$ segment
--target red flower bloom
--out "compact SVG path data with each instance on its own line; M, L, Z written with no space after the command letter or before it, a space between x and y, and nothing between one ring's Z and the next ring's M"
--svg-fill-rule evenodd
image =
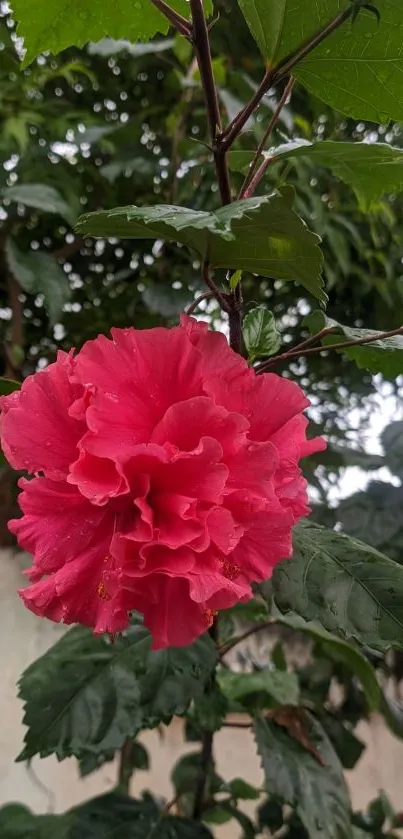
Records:
M140 611L153 636L154 647L188 644L207 629L215 612L251 598L250 582L267 580L277 562L291 555L291 529L297 520L308 513L306 485L298 467L300 458L325 446L321 439L305 440L307 421L302 412L309 403L297 385L274 374L257 375L230 349L223 335L208 330L207 325L184 316L180 327L170 329L112 330L112 341L103 336L89 342L76 356L59 353L56 363L26 380L20 391L2 399L1 433L4 452L13 467L36 474L32 480L21 479L20 503L24 516L9 523L22 548L33 554L35 562L28 573L33 585L19 593L28 607L36 613L61 622L86 624L98 632L116 633L127 627L130 610Z

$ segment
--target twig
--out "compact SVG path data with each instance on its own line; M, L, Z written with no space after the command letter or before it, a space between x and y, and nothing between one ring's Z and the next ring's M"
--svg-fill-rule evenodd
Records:
M204 281L208 286L212 294L217 300L224 311L229 314L231 313L231 307L227 300L226 296L219 290L211 276L210 267L208 262L204 262L202 268L202 277Z
M118 774L118 784L122 792L129 794L130 781L133 773L132 758L133 744L131 739L127 739L120 750L120 754Z
M198 307L202 301L210 299L215 296L214 291L206 291L197 297L193 302L186 310L186 314L191 315Z
M169 21L172 26L177 29L177 31L185 37L189 39L191 38L191 26L187 20L173 9L163 0L150 0L153 4Z
M218 139L221 150L228 151L246 123L272 85L278 83L286 76L290 74L295 66L330 35L352 16L354 7L350 3L349 6L341 12L322 29L305 42L302 46L285 58L274 68L268 68L262 81L251 100L238 114Z
M326 336L333 333L337 330L337 327L329 327L325 328L315 335L294 346L287 350L287 354L297 354L302 350L313 345ZM267 362L262 363L257 365L254 369L256 373L261 372L261 368L264 367ZM285 356L285 353L281 354Z
M296 79L291 75L271 119L267 128L257 149L253 160L239 194L239 199L251 197L257 185L261 178L255 183L254 175L258 162L259 158L263 151L267 141L276 125L284 105L286 104L291 93ZM256 177L261 168L259 167ZM266 160L262 162L267 163ZM263 175L265 170L262 171Z
M289 351L278 356L274 356L268 361L262 364L256 372L262 373L274 364L291 359L292 360L301 356L301 355L308 356L331 350L342 350L350 347L370 344L376 341L381 341L399 335L403 335L403 326L388 332L374 334L368 337L361 338L356 340L351 340L339 343L305 349Z
M165 804L163 808L163 812L164 814L168 814L172 809L175 805L177 805L180 798L180 794L178 792L174 797Z
M251 722L235 722L225 721L222 723L222 727L232 728L243 729L250 729L253 724L252 720Z
M80 236L75 236L72 242L67 242L57 250L53 251L52 256L57 259L63 259L67 260L82 248L84 244L84 237Z
M211 139L214 145L213 151L218 183L223 205L231 203L231 190L229 172L226 157L226 152L216 144L217 137L222 133L221 117L217 92L214 75L210 48L209 35L202 0L190 0L190 5L193 25L192 32L192 38L195 49L207 108Z
M249 637L265 629L270 628L273 624L273 620L267 620L255 624L241 635L233 639L225 644L218 649L218 655L219 661L231 650L236 646L245 640Z

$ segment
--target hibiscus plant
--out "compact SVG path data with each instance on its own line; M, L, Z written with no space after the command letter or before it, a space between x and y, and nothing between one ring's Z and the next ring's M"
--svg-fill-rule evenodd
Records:
M43 0L12 0L23 66L28 69L44 52L53 54L105 38L121 39L151 52L165 49L162 34L189 65L181 96L198 83L204 92L203 135L196 137L194 158L181 163L180 151L189 112L185 107L176 126L175 177L196 165L210 168L213 174L205 206L183 206L172 202L99 208L77 218L74 229L80 242L151 240L155 249L177 246L178 263L185 251L199 277L190 305L175 314L173 326L144 329L118 324L75 349L60 350L51 364L19 381L20 366L11 352L8 365L15 377L1 379L1 444L5 459L20 475L19 514L8 523L21 548L33 557L27 584L19 592L25 606L41 618L73 625L47 653L29 667L19 682L27 729L20 761L55 754L59 760L75 755L83 777L118 755L117 789L60 815L35 815L17 804L0 809L0 839L63 837L67 839L208 839L228 821L236 837L278 836L347 839L363 831L386 836L401 819L382 795L365 815L353 813L343 770L354 768L364 748L353 732L357 719L377 710L397 736L403 736L401 714L382 689L386 653L403 649L403 565L341 530L333 515L329 529L310 517L305 458L321 456L327 443L304 415L310 403L300 388L298 366L327 353L394 382L403 371L403 326L382 333L369 323L350 327L327 316L321 238L300 218L291 172L302 158L312 170L323 165L353 190L366 211L403 186L401 149L384 142L319 141L294 136L281 140L279 127L292 97L304 90L347 118L380 126L403 119L402 75L403 7L399 0L303 0L233 0L213 6L210 0L119 0L113 7L98 0L58 1L53 8ZM262 81L250 84L250 99L231 116L225 115L216 82L222 68L213 41L216 25L227 26L240 13L262 57ZM148 767L148 755L138 736L179 716L195 749L174 766L172 800L162 800L155 789L138 799L129 796L132 774ZM221 778L215 766L214 736L222 727L249 728L262 762L262 785L255 788L235 765L233 778ZM298 320L299 343L285 344L275 316L275 300L285 287L294 295L296 312L303 312L307 297L317 308ZM32 183L8 187L7 202L66 214L65 204ZM8 277L15 304L31 270L11 238L7 245ZM293 668L287 657L287 639L297 633L306 641L306 660ZM252 144L249 126L267 104L258 148ZM250 302L263 281L270 290L271 307ZM335 680L342 687L337 702L330 695ZM255 815L246 815L244 802L256 802ZM47 272L48 256L34 269Z

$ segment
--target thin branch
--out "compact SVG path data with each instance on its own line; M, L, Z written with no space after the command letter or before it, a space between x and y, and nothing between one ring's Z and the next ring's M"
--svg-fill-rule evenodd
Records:
M289 75L297 64L308 55L330 35L352 16L354 7L350 3L349 6L332 19L324 28L320 30L295 51L285 58L274 68L268 68L262 81L251 100L238 114L218 139L219 146L223 150L227 151L241 132L248 119L256 109L271 86L281 81L285 76Z
M318 31L315 35L304 44L288 56L283 59L275 69L275 77L274 82L277 83L286 76L288 76L296 65L301 61L343 24L352 17L354 10L353 4L351 4L342 11L322 29Z
M222 723L222 727L232 728L243 729L249 729L253 726L253 722L252 721L248 722L235 722L225 721Z
M302 350L313 345L328 335L334 333L337 327L326 327L315 335L294 346L287 350L287 354L297 354ZM254 369L256 373L260 373L265 366L266 362L257 365ZM281 354L285 355L286 353ZM278 358L279 356L275 357Z
M198 821L201 820L203 812L205 795L209 771L212 763L213 732L205 731L203 737L200 772L195 793L195 800L193 812L193 818Z
M215 143L222 131L221 117L217 92L214 76L211 54L208 29L203 6L202 0L190 0L190 5L193 25L192 36L195 49L207 108L211 139L214 145L214 159L221 198L223 205L231 203L231 190L229 173L225 151Z
M218 649L218 655L219 661L231 650L236 646L251 636L272 626L274 621L270 620L267 620L255 624L241 635L233 639L225 644Z
M124 743L120 751L118 774L118 784L122 792L129 794L130 782L133 772L132 760L133 744L131 739L127 739Z
M289 351L271 359L260 366L258 373L263 372L268 369L274 364L288 360L293 360L301 356L308 356L331 350L342 350L350 347L366 345L400 335L403 335L403 326L388 332L374 334L368 337L364 337L356 340L351 340L339 343L305 349Z
M202 301L210 299L215 296L214 291L206 291L197 297L194 301L186 310L186 315L191 315L199 306Z
M177 29L177 31L185 37L189 39L191 38L192 31L189 22L182 16L173 9L163 0L150 0L153 4L168 20L173 27Z
M292 91L296 79L291 75L271 119L267 128L257 149L253 160L239 194L239 199L251 197L257 184L260 180L255 184L254 174L258 164L259 159L272 132L277 123L283 108L287 102ZM258 170L259 173L261 167Z
M227 300L226 296L219 290L211 276L210 267L208 262L204 262L202 268L202 277L204 281L208 286L212 294L217 300L224 311L229 314L231 313L231 307Z

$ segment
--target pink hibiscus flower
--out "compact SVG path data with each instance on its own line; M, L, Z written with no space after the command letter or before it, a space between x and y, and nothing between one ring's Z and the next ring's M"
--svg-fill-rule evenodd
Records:
M58 621L88 625L98 633L116 633L127 627L131 610L140 611L152 634L154 648L187 645L208 629L216 612L251 598L251 583L269 579L275 564L291 555L291 529L297 520L308 513L306 484L298 466L300 458L325 447L322 438L307 441L304 410L309 403L297 385L274 374L255 375L243 359L230 349L224 336L208 330L207 325L183 315L181 326L171 329L112 329L112 340L102 336L86 343L77 356L60 352L55 363L24 381L21 390L1 399L1 433L3 449L12 466L36 475L20 481L22 517L9 523L21 547L35 557L28 573L32 584L19 594L34 613Z

